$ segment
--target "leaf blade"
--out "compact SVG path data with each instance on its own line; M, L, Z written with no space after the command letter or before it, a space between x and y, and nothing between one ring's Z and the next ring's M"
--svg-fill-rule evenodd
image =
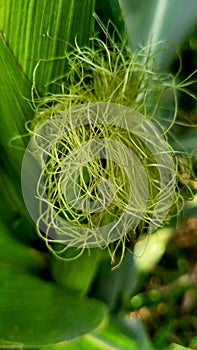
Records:
M197 17L197 2L194 0L189 0L187 3L183 0L152 0L148 2L145 0L138 1L134 0L119 0L122 8L128 32L128 36L131 47L135 50L139 48L139 44L147 45L148 44L162 41L170 47L166 50L162 50L157 56L157 62L160 66L160 70L167 70L169 67L176 53L177 47L182 44L192 29L196 25Z
M33 79L33 74L35 67L39 60L46 60L44 65L39 69L39 73L36 84L37 90L41 92L48 92L47 83L51 81L55 78L64 74L66 67L65 59L57 61L50 59L63 56L68 49L70 45L73 45L77 35L78 45L87 45L92 32L93 24L94 0L85 0L81 2L77 0L68 0L50 1L50 7L47 0L39 2L37 0L9 1L5 3L3 0L0 0L0 6L2 10L0 13L0 31L2 31L7 42L17 60L31 82ZM61 88L56 86L56 90L59 92Z
M98 301L85 299L80 297L76 294L70 293L65 289L54 285L27 274L21 273L16 270L1 264L0 275L1 280L0 291L0 346L4 346L6 342L22 344L26 346L31 346L35 345L39 346L73 339L99 327L107 321L107 308Z

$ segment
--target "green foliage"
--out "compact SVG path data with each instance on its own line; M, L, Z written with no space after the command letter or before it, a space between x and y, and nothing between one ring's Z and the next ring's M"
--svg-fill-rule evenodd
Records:
M143 46L152 43L158 42L163 43L161 53L156 56L157 64L161 71L168 69L173 60L177 50L184 41L196 24L197 18L197 2L194 0L189 0L187 3L183 0L152 0L148 1L144 0L139 1L135 0L120 0L121 5L128 32L128 36L131 47L137 50L142 43Z
M33 276L22 273L16 268L11 268L1 263L0 276L1 280L0 293L0 347L10 346L13 342L27 346L32 345L39 345L56 343L65 340L69 340L91 331L107 321L107 308L97 301L85 299L74 293L70 293L65 289L44 281Z
M0 17L0 29L6 41L9 45L16 59L31 83L33 79L33 74L35 67L40 60L45 60L45 63L40 67L37 82L37 88L40 93L48 91L47 83L53 81L54 77L60 76L65 73L66 65L65 61L55 60L54 59L62 56L73 45L76 37L80 46L88 43L88 41L93 29L92 14L94 10L94 0L86 0L82 2L71 0L67 1L63 0L56 1L50 1L50 5L47 0L42 1L32 0L19 1L15 0L8 1L0 0L0 6L1 10ZM56 88L59 92L59 87L53 87Z
M1 79L0 90L0 96L1 122L2 120L1 129L1 147L3 147L3 156L5 159L10 158L10 164L15 168L11 170L19 171L21 165L23 153L19 151L24 148L24 141L18 137L15 147L20 149L15 149L11 148L10 141L15 137L26 133L25 126L26 120L31 119L34 114L28 101L31 97L31 86L21 71L21 69L7 44L1 35L0 40L0 50L1 54L0 59L0 75Z
M101 267L98 272L94 285L95 291L94 295L99 299L102 300L109 305L111 311L116 312L122 309L126 308L130 298L131 293L134 289L136 285L137 279L137 273L134 260L130 252L126 252L126 253L119 267L113 270L111 268L109 259L107 259L102 263ZM105 282L108 281L108 283Z
M123 36L125 33L125 24L123 16L121 11L120 2L117 0L96 0L95 9L96 15L101 19L102 19L103 24L107 27L109 25L109 21L113 23L113 24L117 29L119 33Z
M65 261L59 260L55 257L51 257L51 272L54 280L68 288L75 290L83 294L87 294L91 287L93 280L98 272L99 266L105 255L104 252L96 248L90 250L85 250L83 254L75 260ZM67 260L72 256L70 251L70 255L67 254ZM76 253L73 248L73 255L75 256ZM72 277L75 276L75 278Z
M177 300L188 291L194 291L194 284L184 285L185 275L194 278L192 255L195 248L195 233L192 233L192 245L187 249L179 246L166 256L167 246L175 231L171 227L162 229L154 236L139 240L133 252L129 251L136 241L126 242L126 254L119 245L114 248L119 260L114 261L114 254L110 253L116 268L112 269L105 250L88 249L77 260L61 261L50 255L38 238L22 199L20 180L21 163L29 135L26 130L26 122L33 119L32 128L42 120L43 110L48 107L45 118L65 107L65 103L72 105L74 95L76 104L102 100L122 103L139 110L146 116L153 116L158 109L157 121L163 123L162 105L172 106L169 98L165 96L167 102L160 99L164 91L175 94L175 107L172 114L168 109L167 130L171 129L170 143L186 154L182 160L178 186L191 193L190 187L195 187L196 164L187 161L187 154L196 158L196 131L191 122L179 116L178 123L174 123L178 110L177 103L180 95L174 91L187 92L196 101L195 91L189 86L196 80L194 75L172 78L169 82L169 76L155 73L169 68L173 61L176 48L189 34L196 21L196 0L151 0L147 7L147 1L123 0L83 0L38 1L34 0L0 0L0 116L1 120L0 209L0 349L21 349L31 348L47 350L86 349L105 350L126 349L154 350L143 324L134 314L141 318L158 311L157 324L152 323L152 327L162 327L154 337L154 342L160 348L173 350L196 348L196 336L187 341L188 348L178 344L186 344L185 339L170 338L171 334L181 323L176 307ZM150 272L160 273L170 296L162 294L163 289L150 283L156 290L145 290ZM196 217L196 201L185 205L181 220L186 220L190 216ZM156 55L157 45L149 46L157 41L170 43L170 48ZM128 31L128 39L133 51L128 50L125 34L125 23ZM184 106L184 114L189 109L196 123L194 111L188 106ZM194 34L190 41L193 53L196 47ZM161 312L169 303L170 311L166 314ZM167 264L166 270L158 265L161 258L163 265ZM185 182L182 175L193 175ZM193 128L185 134L187 123ZM178 281L174 290L172 285L174 280ZM194 316L192 322L197 322ZM115 24L108 23L108 19ZM103 32L104 25L107 32Z
M160 260L165 251L168 242L174 233L174 229L172 228L165 227L165 228L160 229L153 235L148 236L146 235L142 236L138 242L136 244L134 250L135 260L138 270L144 273L147 273L153 270L154 267Z
M12 266L16 266L20 270L28 272L30 271L39 274L42 270L46 268L46 256L43 255L36 250L24 244L11 235L10 230L4 225L0 221L0 263Z
M75 350L80 349L87 350L85 349L98 350L128 350L126 349L135 350L139 349L142 350L154 350L144 330L142 323L138 320L134 320L127 318L124 316L119 316L117 317L113 317L109 326L102 330L90 333L82 337L67 344L65 344L47 347L43 347L43 350Z
M192 348L185 347L174 343L175 344L172 344L169 348L169 350L192 350Z

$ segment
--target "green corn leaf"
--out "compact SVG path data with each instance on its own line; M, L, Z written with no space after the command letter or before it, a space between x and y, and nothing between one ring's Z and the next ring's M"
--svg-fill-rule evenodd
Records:
M169 350L191 350L193 349L189 347L185 347L175 343L171 344L171 346L169 348Z
M36 250L22 243L11 236L9 231L7 227L0 221L0 264L5 263L11 266L15 266L22 271L31 271L38 272L45 268L46 268L45 256L40 253Z
M127 318L123 316L119 317L119 316L111 320L110 325L100 331L92 332L78 339L71 342L57 345L44 347L42 350L90 350L129 350L153 350L153 346L152 346L148 337L140 320L132 319Z
M42 350L97 350L137 350L139 349L137 345L133 340L128 338L123 335L120 338L120 334L118 334L118 339L115 333L113 333L109 339L110 334L106 337L96 335L92 334L88 334L88 335L73 341L67 344L64 344L46 347L42 348ZM149 350L151 349L147 349L145 350Z
M197 141L196 143L197 135L197 127L191 129L186 132L185 128L184 131L184 138L181 134L180 136L182 137L181 140L181 144L182 150L188 152L188 155L189 153L191 157L192 156L196 158L197 152ZM176 147L176 139L173 145L175 150L176 148L179 150L180 150L180 146L179 143Z
M52 267L51 269L54 280L58 281L61 284L68 288L73 289L83 294L87 293L95 276L98 271L98 268L100 264L101 259L103 258L104 252L99 249L94 248L91 251L85 250L82 255L75 260L67 261L58 260L52 256L52 264L51 262Z
M8 162L4 163L6 162L0 164L0 211L1 215L0 216L1 220L8 229L9 227L9 232L13 232L15 237L23 241L24 242L29 243L37 238L35 231L35 225L32 220L25 206L22 196L20 185L20 180L19 175ZM20 167L18 167L18 172L20 172ZM41 242L43 246L45 242Z
M98 301L85 299L76 294L70 293L65 289L44 281L32 276L20 272L5 265L1 264L0 269L0 278L1 282L0 287L0 348L9 348L15 344L22 345L26 347L35 345L38 346L71 340L95 329L104 324L107 320L107 308Z
M101 20L105 26L107 26L109 20L114 24L117 29L118 29L119 33L123 35L125 32L125 25L122 14L119 1L117 0L96 0L95 11L96 9L96 14Z
M93 20L92 14L94 10L94 0L85 0L81 1L75 0L54 0L49 2L48 0L39 1L35 0L25 0L21 1L15 0L8 1L0 0L0 29L6 41L9 45L13 53L29 80L33 81L33 74L35 67L40 60L46 60L39 68L36 81L37 90L41 92L47 92L49 88L47 84L55 78L64 74L66 67L66 63L64 59L56 60L51 59L64 56L66 51L74 44L76 38L79 45L87 45L92 30ZM60 91L59 87L56 87L57 91Z
M0 180L1 196L1 201L0 205L2 218L6 223L11 219L11 223L16 218L23 217L21 221L25 222L24 217L26 217L27 212L23 202L20 183L20 176L21 166L25 145L25 138L18 136L25 134L25 121L33 117L33 111L29 103L31 96L31 88L30 84L22 73L21 69L12 54L2 37L0 39L0 121L0 132L1 136L0 143L1 150L0 159L1 161L0 166L1 176ZM23 236L27 237L30 231L30 226L24 230Z
M122 8L128 32L129 41L133 49L139 48L139 44L147 45L152 42L153 43L160 41L164 41L164 46L169 45L168 50L162 50L160 54L156 58L161 70L168 69L175 55L177 48L181 45L197 22L197 4L196 0L188 0L187 2L183 0L148 0L150 1L143 0L139 1L135 0L119 0Z
M24 149L24 142L22 138L18 138L11 147L11 141L17 136L25 134L25 124L26 120L31 119L33 115L33 112L30 106L29 101L31 97L31 87L21 71L21 69L2 37L0 39L0 106L1 116L0 114L1 122L0 129L1 135L1 139L0 143L4 150L2 154L3 159L9 160L9 164L12 164L16 171L21 164L23 153L20 149Z
M113 270L111 268L109 259L102 262L101 266L97 275L97 278L95 282L95 294L97 298L107 303L112 311L117 311L127 306L130 298L131 293L136 285L137 277L137 273L135 264L133 256L130 252L126 252L122 262L120 266Z
M150 272L154 267L160 260L165 251L167 245L170 239L173 236L174 232L174 228L165 227L160 229L154 234L156 235L152 235L141 237L141 239L136 244L134 250L135 261L137 269L141 272L146 273Z
M0 185L4 193L2 197L4 199L10 198L11 206L14 212L18 211L21 215L26 216L27 212L24 206L20 186L20 174L23 155L28 139L24 137L20 138L20 135L25 135L26 131L25 126L26 121L33 118L34 114L32 106L32 96L31 92L33 79L33 74L35 67L40 59L48 60L41 63L38 69L38 80L36 86L37 90L42 90L44 84L52 80L63 73L65 69L65 59L49 61L52 58L62 56L76 38L80 45L87 44L91 33L93 20L92 13L94 9L94 0L89 0L81 2L72 0L68 1L63 0L58 2L52 0L50 4L46 1L37 2L33 0L29 1L6 1L0 0L0 30L2 33L0 40L0 115L1 121L0 128L1 138L0 143L1 151L1 171L4 175ZM29 235L26 231L25 236Z
M107 347L108 343L110 345L109 349L117 349L125 350L129 349L134 350L140 349L141 350L153 350L153 348L142 324L141 321L123 316L119 316L112 318L109 326L103 329L99 332L92 332L92 338L96 341L102 341L105 346L106 344L106 350L108 349ZM105 349L105 347L102 348Z

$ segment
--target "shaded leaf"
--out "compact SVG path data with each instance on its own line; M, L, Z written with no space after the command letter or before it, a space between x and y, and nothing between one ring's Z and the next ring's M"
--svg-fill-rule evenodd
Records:
M128 350L154 350L146 334L142 324L139 320L127 319L124 317L116 317L110 322L109 326L99 331L93 332L69 343L62 344L48 347L44 347L43 350L90 350Z
M96 13L104 24L106 27L108 24L109 19L114 25L115 25L121 35L125 32L125 24L123 18L121 9L120 4L118 0L96 0L96 2L95 9Z
M76 294L69 294L66 289L58 287L48 282L43 281L30 275L23 274L14 269L11 269L1 263L0 274L1 283L0 288L0 347L5 347L6 342L24 344L25 346L34 345L39 345L49 344L72 339L91 331L105 323L107 319L107 310L105 306L94 300L90 300L80 297Z
M69 288L79 291L84 294L90 289L91 283L97 272L102 256L103 251L94 248L90 250L92 251L85 250L82 255L75 260L67 261L58 260L57 258L52 257L52 274L54 279L63 285Z
M196 158L197 160L197 141L196 143L197 135L197 128L195 127L190 130L189 131L185 128L182 134L181 132L178 136L179 136L177 144L176 143L176 139L173 145L174 147L174 149L176 149L181 152L185 152L191 156ZM178 134L178 132L176 133Z
M17 266L17 268L24 270L38 271L44 269L45 265L44 255L41 255L39 252L15 239L15 238L11 236L6 227L0 221L0 263L5 263L13 266Z
M129 300L131 294L136 284L137 277L135 263L132 255L130 252L126 252L122 262L120 266L112 271L109 260L103 261L100 267L95 283L94 287L95 291L94 296L108 304L111 310L116 311L126 306Z
M181 211L180 224L187 220L190 217L197 217L197 195L195 195L193 199L193 200L186 201L185 204L185 205L182 212Z

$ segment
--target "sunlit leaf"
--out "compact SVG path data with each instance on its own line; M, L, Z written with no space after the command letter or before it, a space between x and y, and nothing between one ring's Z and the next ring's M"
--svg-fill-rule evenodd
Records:
M192 350L192 348L182 346L178 344L173 343L169 348L169 350Z
M169 45L168 49L161 52L157 57L161 69L167 69L175 55L177 47L181 45L197 22L197 4L196 0L188 0L187 2L183 0L148 0L150 1L142 0L119 0L123 10L123 12L127 27L129 40L131 45L134 49L139 48L139 44L147 45L148 44L157 42L162 40L164 43L164 47Z
M19 151L24 147L24 139L19 138L11 145L11 140L21 134L25 134L25 124L26 120L31 119L33 115L33 111L30 106L29 101L31 97L31 86L22 73L20 68L8 47L2 37L0 37L0 100L1 122L0 129L1 135L1 139L0 143L3 148L2 156L5 160L7 158L11 164L15 167L15 171L20 166L22 158L23 152Z
M158 263L165 251L165 249L169 240L172 236L174 232L174 228L165 228L167 227L159 229L155 234L151 235L147 235L140 239L135 246L134 253L135 261L137 268L141 271L146 273L152 270L154 266Z
M20 182L20 175L22 159L25 146L25 138L18 136L25 134L25 123L27 119L31 119L33 115L33 111L29 103L31 92L31 86L22 73L19 66L2 37L0 39L0 106L1 116L0 131L1 137L0 142L1 152L0 156L1 160L0 168L1 174L0 183L1 193L0 197L1 201L0 205L2 218L5 221L14 220L18 217L23 216L23 222L25 222L24 217L27 213L22 198ZM22 235L27 237L31 229L29 226Z
M31 82L33 79L33 74L35 67L40 59L45 59L49 62L40 66L39 73L37 76L36 84L38 91L47 91L46 84L55 78L64 74L66 68L66 64L65 60L54 60L50 61L50 59L64 56L65 52L74 41L76 37L79 45L88 44L89 37L92 29L93 19L92 14L94 10L94 0L85 0L81 1L75 0L65 0L51 1L45 0L41 1L33 0L26 0L20 1L16 0L8 1L0 0L0 30L3 34L17 60Z

